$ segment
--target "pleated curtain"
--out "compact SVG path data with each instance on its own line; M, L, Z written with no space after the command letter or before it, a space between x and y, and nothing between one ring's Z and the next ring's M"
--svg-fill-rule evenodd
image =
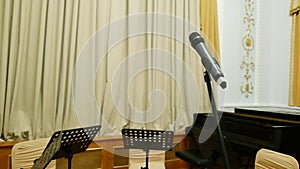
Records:
M189 31L200 31L200 0L187 1L183 0L166 0L162 1L154 0L40 0L6 0L0 2L0 131L1 139L5 141L43 138L51 136L54 131L78 127L82 126L84 122L90 122L91 125L102 124L100 135L119 135L122 128L140 128L184 131L185 127L192 123L193 113L211 111L205 84L203 80L203 73L204 69L197 54L190 48L188 39ZM80 73L84 73L94 86L94 89L87 89L94 92L95 102L84 104L91 96L77 95L77 90L88 86L79 86L86 80L78 78ZM90 68L80 72L75 71L79 61L84 58L82 52L89 47L88 59L84 63ZM125 38L121 39L113 46L107 46L113 40L114 32L122 31L128 34ZM105 38L106 44L99 44L97 39L92 41L97 34L103 30L107 31ZM146 25L145 32L141 34L129 35L139 24ZM149 120L147 113L152 108L154 112L157 107L163 107L155 117ZM97 59L97 52L100 48L107 51L100 64ZM146 16L142 23L135 23L130 16L137 15ZM141 63L147 68L131 76L129 76ZM195 93L199 93L197 107L192 105L194 98L190 97ZM171 18L165 23L158 23L161 15ZM157 27L162 28L172 36L166 36L158 32ZM191 92L191 88L195 87L188 77L193 77L196 83L196 90ZM216 29L213 33L209 33L209 37L213 36L213 41L217 42ZM152 68L159 65L172 73ZM145 59L137 61L129 60L140 55ZM126 65L120 71L124 76L115 76L121 66ZM213 17L214 26L217 25L215 16L210 13L207 17ZM178 69L179 66L185 66L189 70ZM122 110L118 109L118 102L122 103ZM178 35L182 35L181 42L176 39ZM207 23L203 23L202 27L207 27ZM119 23L119 28L113 25ZM141 114L133 114L137 111ZM171 76L175 74L176 78Z

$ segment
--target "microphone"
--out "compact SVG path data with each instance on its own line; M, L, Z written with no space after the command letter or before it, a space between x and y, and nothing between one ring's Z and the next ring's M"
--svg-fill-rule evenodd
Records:
M200 56L201 57L201 61L204 66L209 74L211 75L217 84L221 86L221 88L225 89L227 87L227 83L223 73L216 59L211 55L206 46L204 40L200 35L199 33L195 32L194 32L190 34L189 39L192 46Z

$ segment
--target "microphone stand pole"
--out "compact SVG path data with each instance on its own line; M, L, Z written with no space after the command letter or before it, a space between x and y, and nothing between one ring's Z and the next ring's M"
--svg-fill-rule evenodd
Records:
M221 146L226 169L230 169L229 161L228 158L226 148L224 141L223 135L222 133L221 126L220 126L218 121L219 119L218 112L216 106L216 104L214 98L213 91L212 93L211 81L210 77L207 71L205 71L204 74L204 78L206 83L209 96L212 110L213 115L215 118L217 126L218 133Z

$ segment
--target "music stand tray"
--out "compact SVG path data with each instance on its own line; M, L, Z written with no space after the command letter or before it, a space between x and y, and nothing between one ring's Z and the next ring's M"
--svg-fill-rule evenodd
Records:
M146 167L141 167L141 169L148 169L148 165L149 153L150 150L168 150L172 148L173 146L173 140L174 132L172 131L154 130L134 129L122 129L122 135L124 146L124 148L131 149L141 149L145 151L146 153Z
M99 131L101 127L101 125L95 125L97 126L93 126L82 128L70 129L68 130L56 131L52 136L42 154L40 158L36 160L32 168L33 169L42 169L46 168L50 161L56 159L64 157L64 158L68 158L68 169L71 169L72 158L74 154L86 151L86 150L95 137Z

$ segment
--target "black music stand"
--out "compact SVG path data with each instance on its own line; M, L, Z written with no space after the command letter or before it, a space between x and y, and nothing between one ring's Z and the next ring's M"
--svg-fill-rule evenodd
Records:
M173 138L174 132L172 131L152 130L136 129L122 129L122 134L124 146L124 148L131 149L141 149L145 151L146 153L146 167L141 167L141 169L149 169L148 167L149 153L150 150L168 150L172 148L173 144Z
M61 158L63 157L68 159L68 169L71 169L72 159L74 154L86 151L86 150L96 135L99 131L101 127L101 125L95 125L97 126L93 126L82 128L71 129L67 130L57 131L53 134L44 151L39 159L35 160L35 163L32 169L42 169L46 168L50 161L56 159Z

